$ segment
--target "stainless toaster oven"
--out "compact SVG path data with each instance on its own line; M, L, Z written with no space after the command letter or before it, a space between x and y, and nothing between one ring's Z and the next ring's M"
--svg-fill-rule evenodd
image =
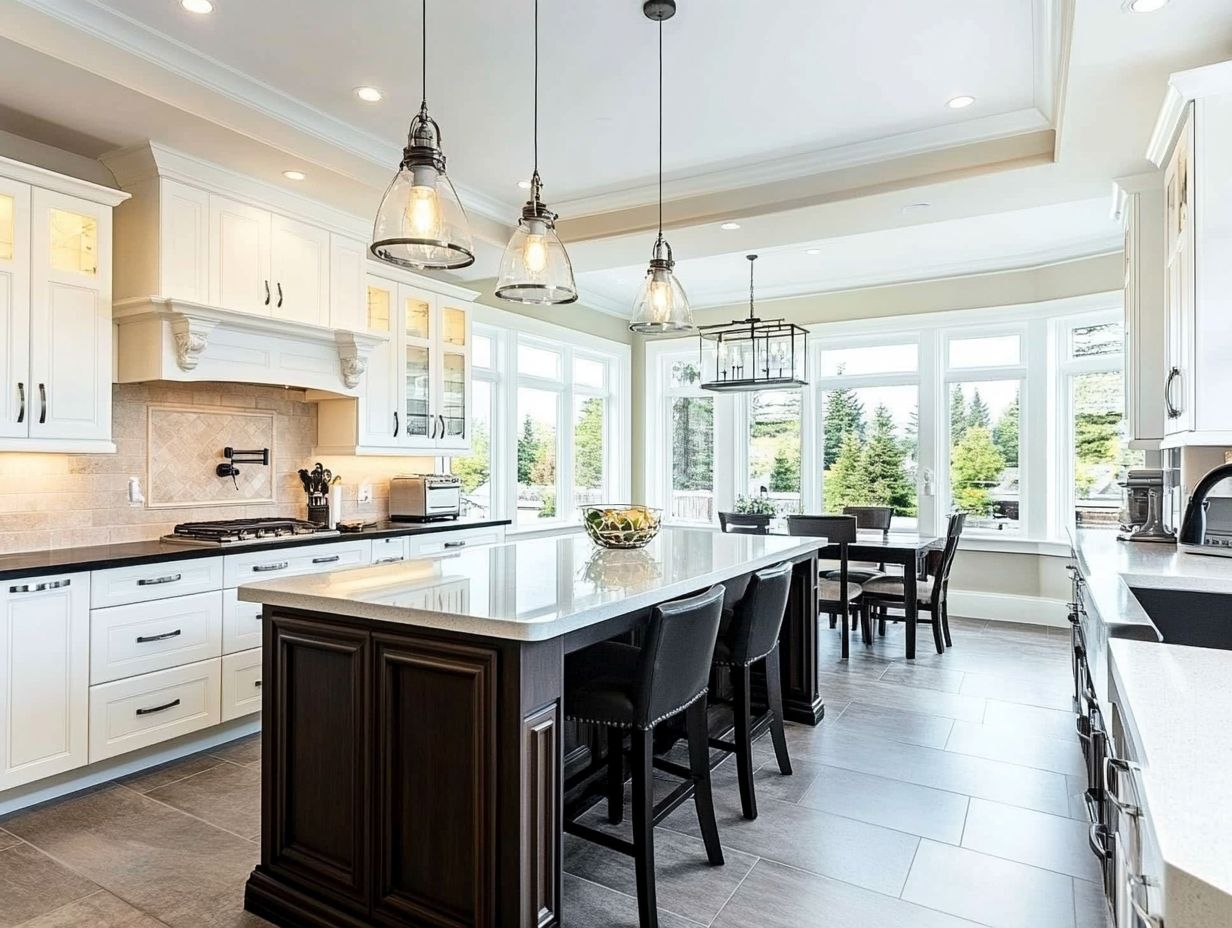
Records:
M419 474L392 477L390 485L390 520L395 521L426 521L456 519L460 515L461 497L460 479L456 476L444 474L440 475Z

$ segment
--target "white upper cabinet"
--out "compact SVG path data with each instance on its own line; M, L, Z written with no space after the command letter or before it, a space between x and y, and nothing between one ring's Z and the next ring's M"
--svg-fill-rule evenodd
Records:
M252 314L271 315L274 297L270 266L271 254L271 214L264 210L216 195L209 195L209 304L219 307Z
M0 451L114 452L111 436L112 329L111 321L112 207L126 195L0 158Z
M270 242L270 279L274 289L271 313L274 317L312 325L327 326L330 321L330 233L322 228L277 215L272 215Z
M0 587L0 792L84 765L87 761L88 745L89 639L90 630L89 574L79 573L4 582Z
M337 330L362 331L369 327L367 320L367 275L369 262L367 245L361 241L336 234L330 234L330 266L329 273L330 289L328 325Z
M1190 444L1221 445L1232 443L1232 406L1226 399L1232 392L1232 324L1232 262L1226 258L1232 251L1232 175L1226 167L1232 160L1232 65L1231 61L1172 75L1165 102L1151 140L1148 157L1165 171L1166 347L1164 397L1165 410L1164 447Z

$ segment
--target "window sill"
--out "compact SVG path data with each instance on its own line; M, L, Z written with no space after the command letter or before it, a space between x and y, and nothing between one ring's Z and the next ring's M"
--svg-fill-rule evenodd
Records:
M506 539L531 539L579 532L583 529L579 523L554 522L542 526L526 527L516 527L512 525L506 529Z
M1068 541L1058 540L1044 540L1021 538L1006 538L980 534L966 533L962 538L959 547L960 551L970 551L1000 553L1011 553L1055 557L1071 557L1072 550Z

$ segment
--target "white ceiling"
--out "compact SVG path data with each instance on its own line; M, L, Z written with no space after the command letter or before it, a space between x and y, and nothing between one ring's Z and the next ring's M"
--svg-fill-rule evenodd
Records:
M762 292L795 293L1061 259L1113 247L1101 206L1113 177L1148 169L1142 154L1170 72L1232 58L1232 5L1226 0L1178 0L1148 17L1125 13L1119 0L846 0L680 0L680 13L664 26L667 53L666 224L686 285L699 304L739 301L746 288L744 252L760 252ZM360 216L371 216L391 173L419 95L418 5L411 0L216 0L212 16L191 16L174 0L0 0L0 126L87 156L150 139L285 187L283 169L301 168L309 178L292 189ZM543 49L541 167L586 298L626 313L654 235L655 27L640 14L641 0L541 0ZM516 185L530 170L530 0L432 0L429 101L442 124L451 173L471 214L480 257L469 277L489 277L524 193ZM387 94L378 105L362 105L351 92L359 84L376 84ZM979 98L969 110L951 111L944 102L960 92ZM933 204L923 214L902 211L917 200ZM738 218L740 231L719 231L719 221Z
M679 14L664 25L666 96L665 171L681 177L1031 109L1036 106L1035 0L878 0L874 3L823 3L816 0L681 0ZM392 145L401 144L420 97L420 4L406 0L366 0L361 4L321 0L216 0L213 15L187 15L174 0L99 0L98 4ZM656 26L641 13L641 0L542 0L541 9L541 167L553 204L646 184L655 172ZM429 2L428 102L443 128L452 176L465 187L514 208L525 197L515 184L530 175L532 96L531 0ZM358 85L376 85L387 97L375 107L356 100L351 90ZM947 109L946 101L959 94L977 95L977 105L963 112Z
M756 268L757 298L766 299L1037 265L1119 250L1122 236L1119 224L1111 219L1108 197L1050 206L901 227L760 250ZM676 271L693 304L699 307L721 305L747 298L749 267L744 251L679 260ZM642 264L581 274L578 281L583 297L612 309L629 310L618 303L624 294L634 294L646 270Z

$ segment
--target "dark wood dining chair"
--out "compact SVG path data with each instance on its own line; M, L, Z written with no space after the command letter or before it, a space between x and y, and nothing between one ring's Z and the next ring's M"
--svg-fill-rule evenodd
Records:
M937 654L944 653L945 647L953 647L948 620L948 582L966 519L966 513L954 513L949 519L945 544L929 579L917 582L917 598L920 615L917 621L931 624ZM888 608L905 608L904 583L902 577L887 576L871 581L864 586L866 604L878 613L877 620L883 635Z
M837 579L829 579L830 570L822 574L819 585L819 612L830 615L830 628L835 627L839 616L863 617L863 635L866 643L871 642L871 626L865 611L860 608L863 591L861 584L852 581L849 570L849 545L857 541L856 517L847 515L790 515L787 520L788 534L795 536L824 536L833 544L838 544L840 566L837 572Z
M726 533L734 533L768 535L769 531L768 521L764 515L745 513L725 512L719 511L719 517L721 530Z
M892 506L844 506L843 514L855 517L857 530L880 531L885 541L888 537L894 511ZM849 580L861 584L887 575L885 563L873 565L857 565L849 568ZM838 571L832 570L825 575L825 580L838 580Z

